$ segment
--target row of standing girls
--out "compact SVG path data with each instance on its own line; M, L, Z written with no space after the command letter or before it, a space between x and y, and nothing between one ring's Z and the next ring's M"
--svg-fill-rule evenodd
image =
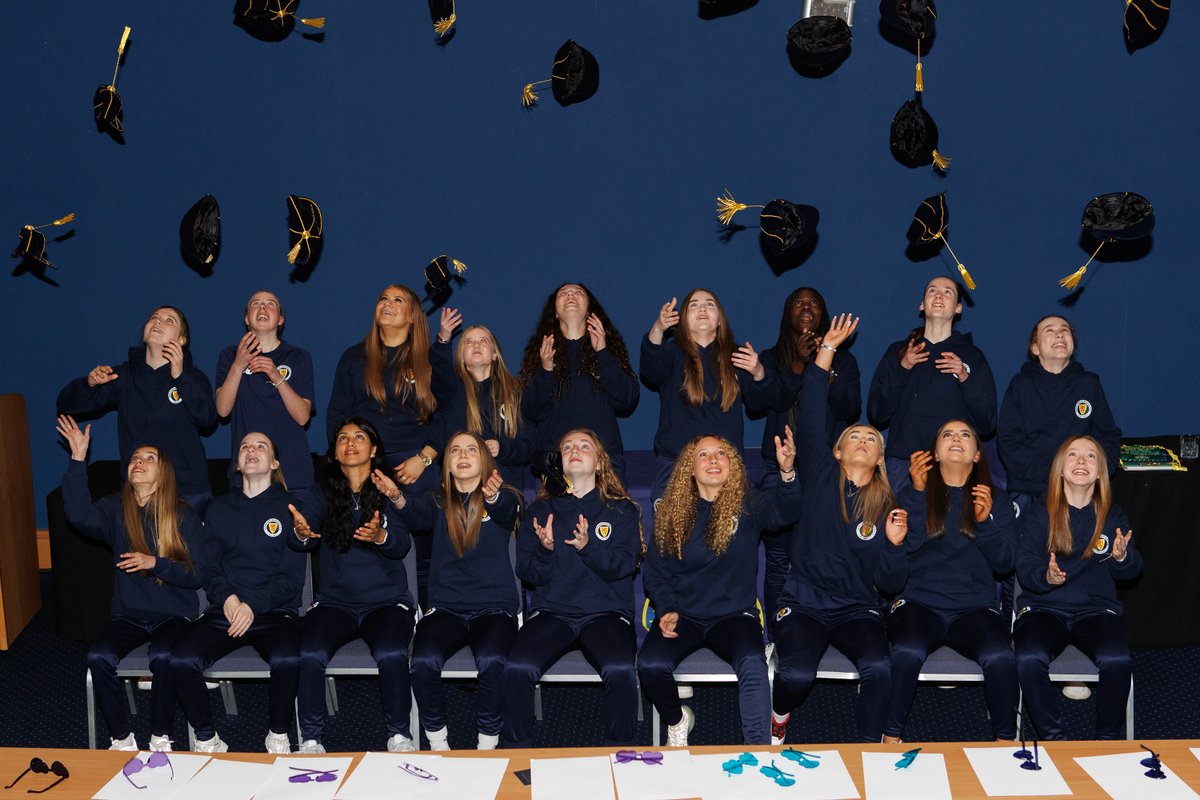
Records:
M453 310L443 311L436 341L431 341L418 298L404 286L389 286L379 298L371 333L340 359L327 418L332 436L347 414L358 414L378 432L379 476L421 498L438 483L430 468L449 429L476 432L509 481L520 485L520 467L532 454L558 450L563 433L586 427L620 479L624 455L617 420L637 404L638 388L623 341L588 289L567 283L549 296L525 354L519 381L506 370L496 342L485 328L469 327L461 336L452 368L449 341L461 321ZM676 313L674 300L663 307L642 344L642 379L661 394L660 426L654 442L659 465L654 497L662 498L679 455L706 434L737 456L742 439L743 411L768 415L763 457L769 459L786 423L828 447L858 416L858 372L853 357L828 339L829 318L821 295L806 288L793 293L785 305L778 343L760 358L748 344L738 348L717 298L705 290L693 290ZM199 431L213 424L216 410L233 417L237 445L243 433L271 429L286 475L297 474L296 490L313 480L301 423L312 413L312 359L280 339L284 315L273 293L254 294L246 311L247 336L221 354L215 410L207 399L208 381L187 359L187 322L177 308L157 308L143 328L143 345L116 369L103 365L62 390L59 410L94 413L116 405L122 452L131 461L136 443L150 441L181 464L181 492L199 508L206 502ZM887 469L901 495L910 482L905 447L925 448L940 423L957 418L987 436L995 426L994 385L983 354L952 327L962 308L951 280L937 277L928 284L919 307L925 325L891 348L874 374L868 416L891 427ZM1049 472L1049 450L1063 437L1094 432L1109 453L1119 437L1096 379L1071 360L1073 332L1061 317L1049 317L1036 326L1029 351L1037 358L1012 383L1000 413L1002 457L1022 466L1014 472L1029 505ZM830 572L836 600L879 606L878 588L851 574L862 566L860 554L829 551L816 536L785 535L769 536L767 604L777 636L794 610L833 630L828 598L814 597L804 574ZM891 532L901 521L882 518L887 480L871 481L880 470L860 472L846 484L847 464L835 452L842 521ZM803 681L776 689L776 726L805 691ZM425 592L436 536L417 535L422 596ZM779 470L768 469L760 488L766 495L782 483ZM363 535L378 536L392 513L384 507L378 520ZM806 509L828 505L804 483ZM417 514L408 526L419 533L432 517ZM766 513L745 527L786 522ZM1073 421L1057 407L1072 398ZM661 619L670 612L649 592ZM820 418L820 432L804 423ZM780 590L787 601L774 611Z

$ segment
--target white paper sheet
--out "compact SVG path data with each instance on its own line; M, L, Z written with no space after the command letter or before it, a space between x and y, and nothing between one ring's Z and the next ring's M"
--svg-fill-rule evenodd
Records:
M151 768L145 767L127 778L121 769L93 796L94 800L169 800L179 793L191 778L210 760L210 756L179 753L169 753L170 766ZM143 751L137 754L136 758L145 764L152 753ZM133 784L145 787L139 790Z
M692 758L688 751L678 750L661 751L664 759L660 764L648 764L639 760L617 763L615 754L610 754L611 771L619 800L673 800L698 796L698 789L693 785Z
M862 753L866 800L951 800L952 797L943 754L922 750L908 767L901 769L896 768L896 763L902 756L901 752L890 753L870 752Z
M279 757L274 762L275 772L254 796L255 800L332 800L341 783L345 778L353 759L349 757ZM311 780L301 783L291 783L289 777L304 774L304 770L336 771L336 780L325 782Z
M1021 796L1072 795L1071 790L1045 749L1038 748L1038 760L1041 770L1028 770L1021 767L1022 761L1013 756L1019 748L1012 745L997 747L964 748L964 752L982 786L989 796ZM1032 752L1032 743L1027 743L1027 748Z
M1098 756L1076 757L1075 761L1115 800L1193 800L1199 796L1163 763L1162 770L1167 777L1161 780L1150 778L1144 774L1148 768L1139 762L1150 755L1142 750L1130 753Z
M729 775L721 768L724 762L738 757L743 751L720 754L693 755L692 760L696 791L705 800L751 800L779 798L798 800L854 800L861 796L837 750L804 750L808 754L820 756L820 765L812 769L807 769L777 753L750 751L759 761L758 766L744 766L742 774ZM778 768L791 775L797 781L793 786L783 787L760 773L759 768L773 761Z
M436 755L381 753L367 753L336 795L336 800L392 800L399 797L409 800L493 800L497 794L509 761L503 757L463 758L442 758ZM422 771L437 779L421 777Z
M266 784L276 770L275 765L270 763L244 762L220 759L212 759L201 771L192 778L174 798L174 800L213 800L217 798L224 800L250 800L259 789Z
M607 756L542 759L531 758L531 800L561 800L566 797L572 800L615 800L611 770Z

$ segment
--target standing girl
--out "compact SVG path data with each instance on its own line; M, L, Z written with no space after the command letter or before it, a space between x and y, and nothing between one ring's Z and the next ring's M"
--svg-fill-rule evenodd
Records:
M128 705L116 672L117 663L137 646L149 641L149 663L152 676L149 749L168 752L175 697L170 660L173 645L189 619L196 617L201 576L195 562L201 542L200 521L190 506L181 501L171 460L155 446L134 447L127 469L127 480L120 494L108 496L93 504L89 490L85 460L90 441L91 425L81 430L70 416L59 416L57 430L68 442L72 458L61 483L67 520L85 536L104 542L113 550L117 570L110 619L99 640L88 650L87 661L98 703L112 739L110 749L136 751L140 748L130 727Z

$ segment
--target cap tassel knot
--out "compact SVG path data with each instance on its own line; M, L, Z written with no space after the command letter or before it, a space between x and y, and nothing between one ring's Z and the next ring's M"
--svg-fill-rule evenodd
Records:
M1059 280L1059 285L1067 289L1072 290L1076 289L1089 266L1103 247L1106 242L1102 241L1085 264L1070 275Z

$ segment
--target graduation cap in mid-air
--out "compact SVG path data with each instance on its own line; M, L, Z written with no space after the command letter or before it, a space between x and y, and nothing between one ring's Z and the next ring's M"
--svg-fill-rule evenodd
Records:
M439 37L445 37L456 22L455 0L429 0L429 7L434 29Z
M540 96L534 92L534 87L550 82L555 100L564 107L576 103L582 102L593 96L598 89L599 79L599 67L595 57L587 50L572 40L568 40L557 50L552 67L550 78L524 85L522 96L522 104L528 109L536 104Z
M881 0L880 13L883 21L902 33L916 39L917 57L915 80L915 91L920 92L924 91L921 59L921 44L923 40L932 35L936 27L937 13L933 0Z
M124 55L131 31L130 26L125 26L118 47L118 54L112 80L109 84L99 86L94 93L93 102L94 119L99 127L108 129L114 133L119 134L123 133L123 107L122 100L116 89L116 82L121 60Z
M180 229L182 250L195 264L205 266L213 264L219 255L221 236L220 211L216 198L206 194L190 208L183 218Z
M1131 53L1156 41L1162 33L1169 19L1170 7L1170 0L1127 0L1123 21L1124 33L1127 49Z
M800 20L789 29L787 36L789 51L796 60L809 68L820 69L838 60L849 50L852 40L851 30L846 21L840 17L815 15Z
M1092 262L1106 243L1140 239L1150 234L1155 224L1153 205L1144 197L1131 191L1099 195L1086 204L1081 221L1081 226L1088 235L1100 242L1086 263L1073 273L1059 281L1060 286L1074 291Z
M466 280L460 276L469 268L463 262L445 255L440 255L432 260L424 269L424 275L426 283L426 297L435 301L444 300L452 291L454 282L462 283Z
M235 23L242 27L253 36L268 41L280 41L287 37L294 28L297 20L302 24L315 29L324 29L326 22L325 17L307 18L297 18L299 0L237 0L234 7Z
M760 208L759 223L760 231L773 253L778 256L799 246L809 240L815 232L819 221L819 211L814 206L793 203L783 199L775 199L764 205L740 203L734 199L727 188L725 194L717 198L717 218L722 224L729 225L737 212L750 208Z
M919 246L944 244L947 250L953 258L967 288L973 291L977 286L964 264L960 261L950 246L945 234L948 225L949 215L944 193L925 198L918 207L906 235L911 244Z
M563 467L562 454L559 450L544 451L543 453L535 457L533 467L535 473L541 481L544 488L552 496L560 497L572 493L573 485L570 479L565 475Z
M75 214L71 213L63 217L39 226L25 225L19 231L19 242L17 247L10 256L32 260L50 268L59 268L47 259L45 254L46 242L45 235L38 229L53 226L60 226L75 220Z
M939 135L937 125L925 110L918 94L918 99L905 101L895 115L890 127L890 145L891 151L896 160L907 166L913 167L933 165L934 169L943 174L948 171L952 159L938 151Z
M307 265L312 256L315 243L323 235L323 216L320 208L316 202L310 198L296 195L289 195L287 199L289 239L292 245L286 258L290 264Z

